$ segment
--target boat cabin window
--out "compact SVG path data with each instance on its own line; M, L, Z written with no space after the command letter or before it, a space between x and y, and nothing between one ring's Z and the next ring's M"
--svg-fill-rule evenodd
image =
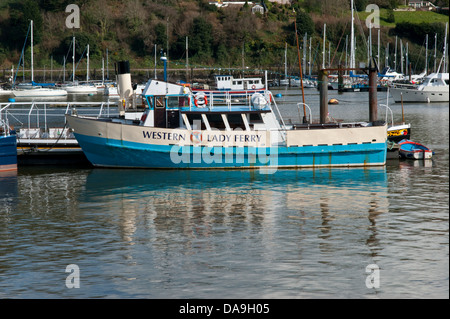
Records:
M158 108L163 108L165 106L164 97L165 96L155 96L154 99L154 106Z
M188 101L188 97L180 96L175 96L171 97L168 97L167 103L167 107L171 108L186 107L184 106L188 107L189 105Z
M250 113L249 116L249 122L252 123L264 123L263 119L262 118L260 113Z
M449 79L445 79L447 80L444 80L447 86L448 84L449 86Z
M245 130L245 125L243 121L242 117L240 113L236 114L229 114L227 115L227 119L229 123L231 129L242 128L240 129Z
M220 129L224 129L226 128L222 118L221 114L207 114L207 119L209 123L211 128Z
M187 114L187 117L190 125L192 129L197 130L206 130L206 126L202 119L202 118L201 114Z

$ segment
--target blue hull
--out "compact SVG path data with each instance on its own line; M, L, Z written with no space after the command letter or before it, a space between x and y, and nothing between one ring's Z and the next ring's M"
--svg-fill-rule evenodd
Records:
M95 166L114 167L147 168L175 168L179 169L208 168L225 168L294 167L373 166L385 164L387 148L386 143L344 145L289 147L256 148L248 147L221 147L160 145L135 143L88 136L80 134L74 134L89 161Z
M10 136L0 136L0 171L12 170L17 169L17 149L16 138L15 134Z

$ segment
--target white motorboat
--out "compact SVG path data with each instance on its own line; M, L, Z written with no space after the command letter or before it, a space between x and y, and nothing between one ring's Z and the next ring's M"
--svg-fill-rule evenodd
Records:
M403 87L394 87L390 89L392 95L396 103L397 102L424 102L428 103L435 102L449 102L449 73L432 73L424 78L423 83L416 87L409 88Z

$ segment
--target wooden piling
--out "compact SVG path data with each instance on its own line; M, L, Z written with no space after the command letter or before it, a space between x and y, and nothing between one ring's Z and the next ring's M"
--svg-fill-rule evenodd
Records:
M377 121L377 72L377 68L374 68L369 66L369 121L372 122Z
M328 72L325 70L319 70L319 78L320 100L320 123L324 125L327 121L328 113Z

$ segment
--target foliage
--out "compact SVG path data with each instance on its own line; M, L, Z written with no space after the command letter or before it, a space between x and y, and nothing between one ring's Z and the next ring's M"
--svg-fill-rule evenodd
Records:
M292 0L291 4L285 5L264 0L267 11L263 14L252 14L250 1L244 6L230 6L222 9L210 4L208 0L7 0L0 0L0 63L7 67L17 63L29 26L29 20L34 19L35 62L37 66L53 56L55 63L61 63L66 55L71 61L71 51L68 55L73 36L77 37L76 56L80 57L87 44L90 44L91 65L98 68L108 48L110 60L127 59L136 64L147 65L153 60L156 48L156 54L168 53L173 67L177 59L182 64L186 58L186 36L189 41L189 61L191 65L215 66L241 68L243 63L251 68L278 67L283 64L284 48L288 43L288 64L295 68L298 63L294 25L296 21L300 43L305 33L313 37L313 59L321 61L323 25L327 24L327 41L340 56L345 49L345 37L350 34L349 19L349 0ZM441 35L444 21L448 21L448 17L433 12L393 12L392 8L398 5L399 0L354 0L358 10L359 20L364 21L367 14L364 7L370 2L380 6L383 43L392 42L391 37L398 35L420 44L423 34L437 32ZM72 30L64 27L66 17L65 6L71 3L79 4L81 16L81 29ZM359 36L357 46L361 51L360 56L364 56L364 37ZM415 25L401 24L415 20ZM431 23L439 21L439 27ZM448 0L438 1L448 4Z

